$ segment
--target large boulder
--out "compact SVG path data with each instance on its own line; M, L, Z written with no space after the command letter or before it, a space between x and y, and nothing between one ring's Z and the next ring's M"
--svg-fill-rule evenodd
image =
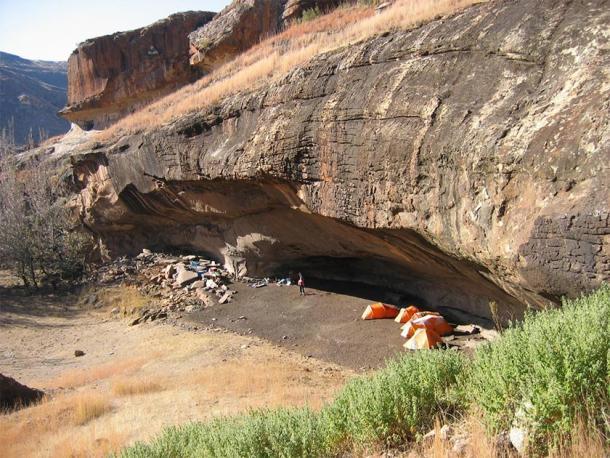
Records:
M264 37L277 32L281 19L283 2L279 0L235 0L223 10L210 22L189 35L191 50L191 64L208 72L216 68L257 43Z
M201 75L189 66L188 34L213 18L216 13L191 11L172 15L149 26L127 32L121 32L88 40L80 44L68 59L68 98L67 105L60 113L64 118L85 128L101 128L154 99L196 79Z
M21 384L14 379L0 374L0 411L5 410L10 410L25 407L42 399L45 393L37 389L31 388Z
M514 0L485 3L410 30L387 33L323 55L261 90L236 94L171 123L140 134L122 137L74 159L74 172L81 189L80 202L87 225L101 235L111 253L138 252L143 246L170 246L199 251L224 260L227 268L256 275L302 271L311 284L315 275L332 284L348 281L375 298L379 289L419 298L422 305L456 307L489 318L495 310L507 317L517 317L525 308L548 306L563 295L576 295L610 280L610 130L610 102L608 37L600 32L610 25L610 13L604 0L582 3L565 0Z

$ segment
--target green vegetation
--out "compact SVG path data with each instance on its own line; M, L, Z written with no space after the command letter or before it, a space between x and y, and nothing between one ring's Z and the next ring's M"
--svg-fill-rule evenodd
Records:
M518 423L530 431L530 439L535 443L546 443L548 439L559 439L574 428L577 420L585 418L601 427L605 424L606 434L610 434L609 424L610 416L609 369L608 360L610 353L610 287L606 285L591 295L572 301L564 301L563 308L525 316L523 322L506 331L500 340L477 351L474 362L463 381L470 398L474 399L482 409L491 430L509 429L518 411Z
M300 22L305 22L313 20L322 15L320 8L316 6L316 7L304 10L299 21Z
M321 413L326 422L328 438L332 444L346 444L359 448L375 442L382 442L387 445L396 445L414 437L416 433L431 429L435 416L442 412L448 413L458 409L460 402L455 389L458 375L464 370L465 362L463 355L455 351L420 352L390 361L386 368L368 377L357 378L349 382L335 400Z
M528 315L522 323L511 327L499 340L480 348L470 362L461 354L451 350L427 351L410 354L389 362L386 368L370 376L356 378L349 382L334 401L317 413L307 409L281 409L250 412L246 415L219 418L207 423L198 423L167 430L150 445L140 443L121 452L123 457L179 457L196 456L225 457L250 456L254 457L331 456L373 445L393 446L405 442L430 429L436 416L458 415L473 407L481 409L491 432L508 429L516 419L529 433L531 442L543 449L565 437L580 418L609 438L610 320L610 287L606 285L591 295L563 303L563 308Z

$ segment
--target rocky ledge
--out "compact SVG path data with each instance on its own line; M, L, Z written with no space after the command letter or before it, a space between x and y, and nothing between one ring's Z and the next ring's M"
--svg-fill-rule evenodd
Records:
M235 95L215 105L150 132L121 138L73 158L74 173L80 188L79 204L85 223L102 238L110 256L139 252L143 247L188 249L220 261L230 271L258 276L297 269L334 287L354 283L396 292L397 301L415 295L424 306L445 305L488 317L497 311L504 317L517 316L528 307L538 307L593 288L610 278L610 196L608 174L610 154L610 102L608 36L610 13L606 1L512 0L485 3L409 31L389 33L321 56L263 90Z
M68 105L59 113L66 119L84 128L101 128L154 99L196 79L201 74L189 67L188 42L187 35L213 18L216 13L206 12L186 12L172 15L149 26L131 31L117 33L88 40L78 46L68 59Z

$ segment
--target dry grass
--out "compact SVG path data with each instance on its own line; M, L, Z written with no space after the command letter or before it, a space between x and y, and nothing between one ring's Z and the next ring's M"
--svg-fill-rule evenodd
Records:
M610 456L610 448L604 438L603 434L596 427L589 425L581 419L576 422L576 428L572 431L570 435L563 439L557 447L550 451L549 458L606 458Z
M277 361L268 361L264 363L247 359L227 363L220 366L205 368L195 373L187 382L203 386L205 390L205 396L214 399L226 398L243 399L250 407L271 406L302 406L307 405L313 408L320 408L326 401L330 399L336 390L328 388L319 383L312 383L307 373L300 368Z
M94 419L95 419L103 415L111 409L110 401L97 394L89 393L84 394L79 394L73 399L72 418L75 425L83 425Z
M162 384L149 378L140 377L138 378L130 378L117 380L112 383L112 392L118 396L128 396L137 395L161 391L164 389Z
M150 299L144 296L133 286L114 286L112 287L107 287L95 290L95 292L98 296L98 300L102 303L105 308L111 309L116 307L120 309L121 314L126 315L131 315L144 307L149 303Z
M61 440L54 446L51 455L52 458L63 458L67 457L74 458L103 458L119 451L125 445L126 439L126 434L111 430L98 435L95 429L91 429L86 431L72 435Z
M435 425L436 436L432 442L421 444L410 451L407 456L411 458L419 457L442 458L497 458L518 458L518 453L513 448L500 448L493 437L488 435L482 421L482 415L474 412L453 426L454 432L463 435L468 443L462 454L458 454L453 449L453 442L440 440L440 432L441 422L437 421ZM605 458L610 456L610 450L605 444L603 435L594 427L587 426L586 422L580 420L577 427L555 448L548 454L548 458Z
M52 380L47 384L49 388L73 388L86 385L87 384L138 370L148 361L154 356L146 357L141 356L107 363L94 367L82 369L75 369L67 371Z
M408 29L440 16L451 14L480 1L476 0L400 0L380 14L374 14L372 8L358 6L341 8L314 20L292 26L283 32L264 41L195 83L173 93L121 120L96 136L96 140L102 141L137 132L169 122L188 113L203 109L223 98L244 90L254 90L265 84L276 81L298 66L302 65L316 56L391 30Z
M43 447L47 448L49 434L53 437L82 426L97 418L102 416L111 410L111 405L109 401L98 394L90 392L84 392L58 396L54 398L46 398L36 405L10 415L0 416L0 456L9 457L31 456L39 452Z

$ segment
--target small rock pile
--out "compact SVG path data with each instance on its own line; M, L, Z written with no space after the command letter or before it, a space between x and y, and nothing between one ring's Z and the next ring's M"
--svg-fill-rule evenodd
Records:
M204 259L195 255L178 256L174 257L145 249L134 258L121 257L97 270L97 283L104 284L126 282L135 285L142 294L155 299L154 303L141 311L139 316L132 321L131 325L167 318L171 312L191 312L218 304L230 303L236 291L230 289L233 279L232 274L215 261Z

